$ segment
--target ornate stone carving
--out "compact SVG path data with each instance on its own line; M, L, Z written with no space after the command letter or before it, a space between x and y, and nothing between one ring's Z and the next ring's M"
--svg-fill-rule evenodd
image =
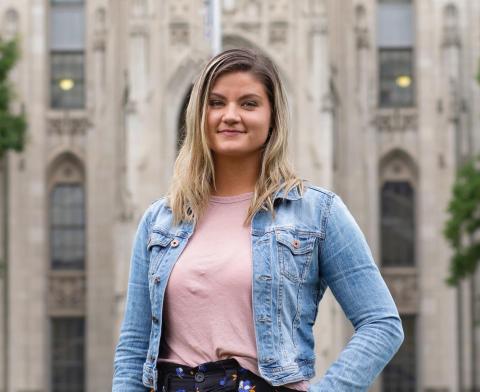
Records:
M308 6L309 14L313 16L317 16L324 13L325 11L325 7L324 0L309 0Z
M311 34L313 35L317 34L326 35L328 31L328 27L327 18L326 16L323 12L322 14L318 14L311 18Z
M90 125L88 119L84 117L78 118L73 118L64 116L66 117L52 118L48 119L48 135L85 135L87 129Z
M172 22L170 25L170 41L172 45L177 46L189 46L190 36L189 25L185 22Z
M4 15L3 21L2 32L3 37L8 40L13 39L18 32L18 28L19 20L18 12L14 9L11 8L6 11Z
M238 22L236 25L238 28L244 31L253 35L256 35L260 33L260 30L261 24L257 22Z
M143 18L147 16L148 12L148 5L147 0L132 0L131 7L131 16L134 18Z
M100 35L104 35L106 32L106 12L104 8L100 6L95 12L94 30L95 34Z
M380 109L377 113L374 119L374 124L380 132L401 132L409 130L416 131L418 126L418 115L416 110L403 109Z
M287 22L283 21L277 21L271 23L270 26L269 38L270 44L275 45L281 45L286 44L288 35L288 26Z
M257 21L261 19L262 10L261 6L261 2L258 0L246 0L245 2L244 11L244 15L246 20L255 21Z
M269 8L269 14L271 15L278 16L282 15L284 16L288 11L289 4L287 1L283 0L270 0Z
M443 46L448 47L453 46L460 47L461 43L458 22L458 12L456 7L452 4L447 4L444 9L444 16L443 39Z
M400 313L408 314L417 313L418 309L419 297L417 272L415 268L401 267L389 267L382 269L382 275L396 303Z
M364 5L358 5L355 10L355 14L356 22L355 29L356 43L357 49L366 49L370 48L369 32L366 19L366 11Z
M335 99L333 94L330 90L322 97L321 106L321 111L324 112L333 113L335 105Z
M105 46L106 34L107 31L106 26L106 12L104 8L99 8L95 11L94 26L94 50L105 50Z
M49 281L48 306L49 312L51 314L81 314L85 312L86 283L85 278L85 273L82 271L52 271Z

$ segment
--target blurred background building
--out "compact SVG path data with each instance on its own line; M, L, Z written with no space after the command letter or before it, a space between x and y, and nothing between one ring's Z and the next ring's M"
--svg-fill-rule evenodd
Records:
M445 284L451 252L441 234L457 166L480 149L480 88L475 79L480 59L480 0L224 0L220 2L220 26L212 9L215 1L187 0L0 0L0 35L5 39L20 36L21 59L11 76L29 124L25 152L8 154L8 181L1 181L0 198L8 203L8 221L0 225L9 278L0 282L0 323L0 391L17 392L108 391L111 387L113 355L123 310L133 234L143 210L166 191L182 135L182 123L192 81L212 53L212 43L220 30L221 48L250 47L271 56L281 72L289 97L292 117L291 156L300 175L341 195L363 230L402 315L406 337L404 345L371 390L444 392L480 390L480 345L473 278L452 289ZM321 376L351 336L352 329L330 293L322 301L316 326L317 378ZM0 173L3 180L7 174L4 165Z

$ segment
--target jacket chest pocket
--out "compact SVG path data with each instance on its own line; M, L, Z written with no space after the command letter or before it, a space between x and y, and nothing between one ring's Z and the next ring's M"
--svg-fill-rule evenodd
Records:
M147 249L150 255L149 275L155 274L158 269L168 250L171 244L175 241L173 237L165 234L156 232L152 232L147 245Z
M297 283L305 281L305 276L309 268L313 254L313 252L315 245L316 237L308 234L299 233L292 231L279 230L275 232L277 243L277 253L281 271L283 275L293 282Z

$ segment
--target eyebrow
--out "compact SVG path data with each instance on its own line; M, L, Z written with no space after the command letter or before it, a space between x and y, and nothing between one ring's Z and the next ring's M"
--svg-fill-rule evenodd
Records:
M241 100L249 98L256 98L261 100L262 98L261 96L253 93L248 93L250 94L246 94L238 98ZM216 97L224 99L226 99L226 97L221 94L212 92L209 97L209 98Z

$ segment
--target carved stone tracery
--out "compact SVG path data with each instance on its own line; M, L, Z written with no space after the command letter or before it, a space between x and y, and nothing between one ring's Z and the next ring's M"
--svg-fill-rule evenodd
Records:
M19 19L18 12L14 9L8 9L5 13L3 18L2 35L7 40L13 39L18 32Z
M453 46L456 47L461 47L461 42L458 21L458 11L454 4L449 4L445 6L444 13L443 41L443 47L449 47Z
M416 131L418 124L418 113L414 110L405 110L397 109L389 110L383 109L378 111L374 119L374 124L380 132L393 132Z
M83 271L52 271L49 281L48 300L48 308L50 315L84 314L85 310L86 285L85 274Z
M95 13L94 26L94 42L93 46L95 50L105 51L107 30L106 25L106 12L104 8L98 8Z
M90 125L89 120L85 117L76 118L64 117L59 117L57 118L52 118L48 120L48 135L71 135L73 136L78 135L85 135L87 130Z
M186 22L180 21L170 23L170 41L172 45L177 46L188 46L190 41L190 33L189 24Z
M388 268L386 267L382 269L382 275L394 299L400 313L403 314L414 314L418 312L419 297L418 282L418 276L415 268L407 268L403 267L395 268L394 267Z
M271 22L270 27L269 40L271 45L282 45L286 44L288 36L288 26L287 22L283 21L281 21Z
M131 9L131 16L134 18L144 18L147 16L148 12L148 5L147 0L132 0Z
M356 24L354 29L356 38L356 43L357 49L370 49L370 44L369 31L366 18L366 11L364 5L358 5L355 10Z

